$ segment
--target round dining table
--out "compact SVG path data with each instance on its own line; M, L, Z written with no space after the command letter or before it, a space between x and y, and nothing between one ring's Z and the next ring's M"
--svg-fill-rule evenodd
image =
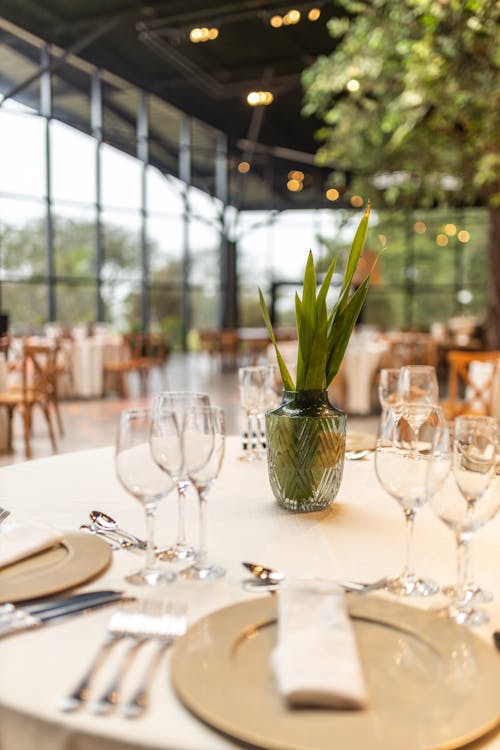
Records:
M405 530L402 510L377 482L372 454L362 460L345 462L342 484L335 502L326 510L310 514L293 514L278 507L268 482L266 461L240 461L240 438L229 436L221 472L208 497L208 556L227 570L225 577L212 581L178 579L160 587L140 587L127 584L124 576L140 567L143 552L122 549L113 552L111 564L103 573L73 590L116 589L133 595L186 604L190 625L216 610L259 597L270 599L269 593L251 593L242 584L249 577L241 562L258 562L283 570L290 577L369 580L401 572L405 551ZM66 714L59 709L61 698L73 689L102 643L114 606L0 639L0 749L7 750L128 750L143 748L170 750L227 750L241 747L239 741L198 719L179 699L170 680L171 650L166 650L151 686L151 703L144 715L136 719L123 719L117 711L107 716L93 715L87 708ZM9 508L15 521L43 521L65 532L78 530L81 523L88 523L90 510L103 510L117 520L122 527L144 537L143 508L120 485L114 472L114 450L110 447L60 455L1 468L0 504ZM446 585L455 579L455 548L453 536L433 514L430 507L422 507L415 525L415 561L418 572ZM484 606L490 614L490 623L474 630L491 650L491 661L500 659L492 640L493 631L500 626L500 517L496 518L478 532L473 544L474 576L480 584L494 593L494 602ZM157 513L156 544L166 545L175 539L177 503L174 491L162 500ZM198 529L197 500L193 493L187 499L187 535L196 544ZM493 729L472 747L500 750L500 734ZM428 599L404 602L408 607L434 608L446 600L440 595ZM396 599L383 591L376 594L382 604ZM146 656L140 650L136 657L138 673ZM424 732L426 717L421 715L416 731ZM404 663L393 668L413 669ZM463 680L474 679L474 675L464 674Z

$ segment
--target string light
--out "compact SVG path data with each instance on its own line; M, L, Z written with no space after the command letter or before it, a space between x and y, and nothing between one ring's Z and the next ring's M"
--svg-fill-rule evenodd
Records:
M426 232L427 228L426 224L422 221L416 221L414 225L414 231L418 234L423 234Z
M283 24L283 18L278 15L274 15L270 20L270 25L274 28L280 28Z
M203 27L194 27L189 33L189 38L192 43L197 43L211 41L216 39L219 35L219 31L216 27L211 28Z
M301 181L294 179L290 179L287 183L287 187L289 191L296 192L300 192L303 188L303 184Z
M436 240L436 244L441 247L443 247L447 246L449 241L447 235L441 233L437 235Z
M237 166L238 172L242 173L240 174L245 174L249 172L250 170L250 164L246 161L241 161Z
M286 25L293 25L297 24L300 20L301 16L300 12L294 9L287 12L283 17L283 23Z
M444 230L445 234L449 236L455 236L457 233L457 228L454 224L450 223L449 223L445 225Z
M360 82L356 79L350 79L346 85L346 88L351 92L355 92L359 90L360 88Z
M314 22L318 20L321 14L321 10L317 8L313 8L309 10L308 15L308 20L312 22Z
M302 182L304 179L304 174L302 171L298 170L292 170L288 175L289 178L292 179Z
M463 243L467 243L470 239L470 234L467 230L462 230L458 232L458 240Z
M353 195L350 200L350 202L353 207L358 208L362 206L364 202L363 198L361 196L357 195Z
M327 190L325 195L326 195L327 200L332 201L332 202L337 200L340 196L340 195L339 191L334 188L331 188Z
M272 103L274 99L274 95L268 91L252 91L247 95L246 99L247 103L251 106L257 106L268 105Z

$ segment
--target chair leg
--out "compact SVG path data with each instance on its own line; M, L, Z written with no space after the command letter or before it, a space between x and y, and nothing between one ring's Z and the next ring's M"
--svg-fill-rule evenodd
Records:
M31 445L30 441L31 425L31 407L25 407L23 412L24 430L25 452L25 457L30 460L31 457Z
M59 433L62 436L64 436L64 429L60 412L59 405L57 398L56 398L52 400L53 407L54 405L54 410L58 427Z
M52 447L54 452L57 452L57 444L51 416L49 406L48 404L41 404L41 407L47 422Z

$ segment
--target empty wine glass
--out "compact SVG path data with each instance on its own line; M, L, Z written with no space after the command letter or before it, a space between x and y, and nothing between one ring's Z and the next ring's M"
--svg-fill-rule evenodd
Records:
M379 401L383 410L386 410L396 406L399 401L399 386L400 368L382 368L379 373L379 378L378 393Z
M183 431L183 451L187 474L197 491L199 500L200 524L200 535L198 552L194 563L189 567L181 572L181 577L199 580L209 580L219 578L225 575L225 569L208 561L207 538L206 507L208 493L217 477L221 468L225 446L225 423L223 410L215 407L205 407L188 411L185 416Z
M185 410L198 406L210 406L210 400L208 394L195 392L173 391L164 391L155 397L153 405L153 423L157 425L165 408L167 416L171 409L176 413L179 425L181 424ZM185 527L185 496L190 483L189 478L181 472L176 479L178 498L178 521L176 541L173 546L163 552L160 558L173 562L187 562L194 559L196 552L195 548L187 542ZM166 471L168 471L167 467L158 462L158 465Z
M269 376L269 366L249 366L239 368L238 373L239 382L240 404L246 414L246 427L243 444L247 446L239 460L251 461L260 459L264 456L258 448L259 434L258 415L264 413L266 409L266 387Z
M434 493L431 499L431 506L438 517L454 532L457 548L457 583L454 588L448 587L447 591L452 594L452 599L447 609L447 614L460 624L479 625L488 622L489 618L486 612L472 608L475 586L470 583L470 552L469 545L474 533L494 517L498 510L500 502L500 493L496 472L497 427L495 419L483 416L479 417L467 415L456 418L454 424L453 448L451 458L452 473L440 490ZM433 466L431 462L429 480L433 480Z
M399 396L400 402L410 404L438 404L439 398L439 390L436 372L434 366L420 365L407 365L400 368L399 387ZM416 432L418 429L419 425L416 423L412 426ZM418 414L414 413L412 418L417 420Z
M403 509L407 532L406 559L403 571L398 577L389 580L386 587L390 592L403 596L427 596L437 593L438 587L436 583L418 577L415 573L413 561L413 537L414 523L418 510L428 501L427 465L433 453L442 450L448 438L448 429L443 412L439 407L422 404L401 404L395 408L389 409L387 419L381 420L375 454L375 467L378 479L386 491L397 500Z
M161 568L157 565L154 546L154 525L156 509L161 499L174 489L175 485L171 478L157 467L150 453L151 409L131 409L121 413L116 443L115 464L116 474L123 487L143 505L145 511L147 538L146 558L144 567L125 577L129 583L155 585L167 583L175 579L175 573Z

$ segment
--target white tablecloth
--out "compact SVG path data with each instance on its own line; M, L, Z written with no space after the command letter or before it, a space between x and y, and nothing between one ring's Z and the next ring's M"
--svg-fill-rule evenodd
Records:
M336 502L329 509L316 514L296 515L280 509L271 496L265 463L238 462L239 438L230 438L222 472L209 497L208 519L210 557L227 568L227 577L215 582L178 581L155 594L188 602L191 621L208 612L251 596L240 586L245 574L241 560L261 561L294 574L372 579L400 571L404 554L404 527L402 510L377 484L371 459L346 463L343 482ZM95 717L84 711L70 716L59 713L55 704L73 686L103 638L110 609L36 631L20 634L0 641L0 749L7 750L124 750L142 747L169 750L225 750L239 745L198 721L176 699L168 678L168 659L156 675L151 708L143 719L128 722L118 716ZM0 494L17 519L39 519L65 529L77 529L92 508L106 510L126 527L143 533L142 508L123 491L114 475L111 447L48 458L2 469ZM455 580L454 545L451 533L432 515L430 508L423 508L416 522L416 560L419 573L433 576L440 583ZM495 593L495 602L487 606L493 623L479 631L490 642L492 630L500 625L500 516L479 532L474 549L474 565L477 581ZM107 572L84 588L125 588L123 575L139 566L140 556L123 550L114 553L113 564ZM167 497L159 511L158 542L169 542L173 537L176 514L175 495ZM196 502L188 502L188 534L196 538ZM500 733L473 746L500 750ZM151 594L151 589L129 587L134 593ZM491 659L500 658L492 646Z
M101 397L103 393L103 364L107 361L117 361L124 356L125 351L121 337L114 338L89 337L74 340L71 344L71 359L73 390L73 396L80 398L92 398Z

